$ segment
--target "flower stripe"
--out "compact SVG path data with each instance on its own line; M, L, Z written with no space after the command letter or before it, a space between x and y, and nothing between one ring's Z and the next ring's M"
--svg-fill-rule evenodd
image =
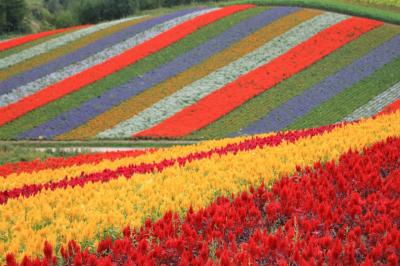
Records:
M204 98L154 127L146 130L135 135L136 136L152 136L177 137L184 136L205 126L252 98L266 90L270 89L278 83L301 71L347 43L355 39L362 34L382 24L383 23L357 18L351 18L333 26L319 33L267 64L241 77L237 80L227 85ZM281 65L285 65L284 70Z
M9 200L6 205L0 205L0 212L3 218L0 227L4 241L0 242L0 256L4 256L8 252L19 254L25 253L29 256L38 256L42 251L42 245L45 239L58 246L74 239L80 243L96 244L106 230L116 235L121 235L121 228L127 225L134 227L141 226L146 218L158 219L168 211L185 212L191 205L196 210L209 204L219 195L229 195L245 190L251 185L256 186L263 182L269 183L283 175L292 174L296 169L296 165L303 167L308 166L319 160L335 160L348 149L359 150L366 146L385 139L390 136L399 136L400 124L396 122L400 119L400 112L363 121L359 123L336 128L329 133L299 140L294 143L283 143L278 146L253 149L247 153L245 145L242 152L231 153L224 156L213 155L206 160L190 160L183 166L177 165L166 169L161 173L139 174L131 178L121 178L104 183L90 183L80 187L42 191L41 193L26 199ZM254 139L250 146L258 142Z
M197 29L229 15L251 7L253 5L237 5L216 10L183 23L143 43L128 50L123 53L104 62L66 79L60 82L50 86L40 91L6 107L0 108L3 115L0 119L0 126L25 114L26 113L80 89L85 86L109 75L129 65L134 63L143 58L183 38Z
M204 60L227 47L268 23L281 17L298 10L297 8L277 8L272 10L268 10L246 20L230 28L213 38L199 46L194 48L171 61L138 77L137 77L122 85L107 91L99 97L94 98L48 122L32 130L35 133L27 136L31 138L39 135L50 138L68 131L84 123L105 111L119 104L128 98L132 97L157 84L180 73L193 66L200 63Z
M205 10L194 12L196 10L186 10L170 14L166 16L160 17L137 24L125 30L107 38L87 46L72 53L66 55L40 67L33 70L17 76L0 84L0 88L9 93L0 96L0 107L8 105L32 94L40 90L90 68L114 57L136 46L183 22L205 13L210 12L210 10ZM35 80L23 86L17 87L31 79ZM10 91L11 86L16 88Z
M380 94L375 97L366 104L362 106L357 109L351 114L344 118L343 121L350 121L359 120L360 118L372 116L382 111L385 107L393 102L397 99L400 99L400 81L387 90Z
M94 137L99 133L108 129L130 118L166 97L199 79L234 61L258 48L275 37L281 35L286 31L304 21L320 14L319 12L311 10L301 10L290 15L282 17L278 20L274 21L220 52L208 58L202 62L157 85L142 92L114 107L75 129L57 137L57 139L84 139Z
M21 37L8 40L0 42L0 52L3 51L22 45L26 43L40 39L49 36L68 31L71 31L83 28L90 26L91 25L81 25L83 26L78 26L60 29L43 32L32 34L26 35Z
M130 137L132 134L153 126L157 124L197 101L207 95L220 88L226 84L235 80L240 76L274 59L320 31L334 24L347 18L347 16L327 13L304 22L280 36L267 43L258 49L228 65L198 80L165 98L131 118L110 129L103 132L98 135L100 137Z
M398 48L400 44L400 35L393 38L343 69L337 73L327 78L301 94L293 98L279 107L271 111L268 115L252 124L237 134L254 134L258 132L275 131L287 127L297 119L311 111L314 108L349 87L372 74L381 67L400 56L400 50Z

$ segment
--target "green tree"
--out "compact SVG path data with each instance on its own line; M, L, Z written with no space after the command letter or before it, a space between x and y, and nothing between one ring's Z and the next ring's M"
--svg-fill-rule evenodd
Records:
M5 32L7 27L7 23L6 8L5 0L0 0L0 33Z
M26 4L25 0L5 0L5 5L6 21L7 23L6 27L6 31L17 31L21 30L22 23L25 16L27 12Z

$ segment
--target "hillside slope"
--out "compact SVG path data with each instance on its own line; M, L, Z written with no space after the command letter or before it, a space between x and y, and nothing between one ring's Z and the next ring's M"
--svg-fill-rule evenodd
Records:
M400 98L400 27L374 20L334 13L295 7L266 7L247 4L213 8L197 7L156 17L145 16L125 19L26 38L5 47L0 55L0 139L56 139L60 140L102 138L189 138L196 139L243 135L323 125L344 121L351 121L380 112L384 107Z

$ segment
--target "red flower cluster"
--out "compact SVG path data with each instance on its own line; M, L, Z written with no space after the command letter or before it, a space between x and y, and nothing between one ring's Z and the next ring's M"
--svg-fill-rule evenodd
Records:
M14 173L18 174L23 172L27 173L31 173L47 169L55 169L64 167L77 166L85 164L97 164L102 161L105 160L115 161L116 160L128 157L136 157L147 152L140 150L133 150L131 151L124 151L110 152L87 154L79 154L79 155L66 158L62 157L58 157L48 158L42 161L40 160L35 160L27 162L8 163L0 166L0 177L5 177L9 175ZM146 151L151 153L154 149L151 149Z
M363 265L384 264L396 266L399 262L400 246L400 138L390 138L385 142L376 144L360 153L350 151L340 157L338 165L334 162L315 163L313 168L300 169L292 178L285 177L273 185L270 191L262 186L243 193L232 199L220 198L208 207L197 212L189 211L183 220L176 214L169 213L155 223L149 221L138 231L133 231L128 227L123 230L124 238L113 241L109 238L100 242L95 253L90 253L86 248L83 252L76 243L72 242L62 251L63 263L67 265L159 265L163 264L196 265L241 265L245 264L298 265ZM24 258L22 265L47 265L53 262L54 258L48 250L44 260L32 260ZM11 254L7 259L9 266L17 265Z
M174 43L197 30L200 28L234 13L253 7L255 5L236 5L227 7L199 16L170 29L155 37L126 51L119 55L79 73L47 87L35 93L7 106L0 108L2 115L0 118L0 126L5 124L35 109L47 104L64 96L80 89L89 84L90 84L126 67L149 55L154 53Z
M79 26L75 26L73 27L54 30L43 32L32 34L17 38L0 42L0 51L2 51L10 49L24 44L33 41L49 36L53 35L67 31L71 31L76 30L90 26L91 25L83 25Z
M162 160L158 162L137 164L119 167L115 170L104 169L103 171L89 174L83 173L80 176L72 178L66 178L56 181L39 184L28 184L21 187L3 191L0 192L0 204L5 204L9 199L16 198L21 196L27 198L36 194L43 190L49 190L64 189L67 187L83 186L88 183L101 182L105 182L122 177L130 178L135 174L139 174L150 173L156 171L161 172L166 168L176 165L183 166L188 162L210 158L212 155L217 154L223 156L230 153L234 154L241 151L247 151L268 146L276 146L285 141L290 142L294 142L303 137L310 137L328 132L344 124L335 124L321 127L295 131L281 132L271 136L265 137L256 137L237 143L228 144L224 147L219 147L206 151L190 153L181 157Z
M384 24L382 22L361 18L354 17L341 22L321 32L265 65L258 68L241 77L235 81L229 84L205 97L196 103L186 108L152 128L143 131L133 136L138 137L142 137L146 136L157 137L182 137L200 129L218 119L250 99L263 92L271 88L280 82L287 79L306 68L347 43L357 38L364 33Z

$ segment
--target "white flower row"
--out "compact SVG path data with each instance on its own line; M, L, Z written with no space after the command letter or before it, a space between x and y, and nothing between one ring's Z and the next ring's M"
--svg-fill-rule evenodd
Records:
M0 107L13 103L38 91L41 89L61 81L76 74L86 70L111 58L126 51L127 50L152 38L168 30L175 26L200 15L213 11L214 9L209 9L191 13L165 22L166 23L159 24L126 40L97 53L81 61L70 65L48 75L15 89L8 93L0 96Z
M355 110L354 112L343 119L343 121L353 121L363 118L370 117L380 112L386 106L398 99L400 99L400 81L390 88L372 99L369 102Z
M112 128L98 134L97 136L101 138L122 137L127 137L146 129L152 127L180 111L184 108L193 104L205 96L234 81L243 75L269 62L288 51L295 46L305 41L317 33L349 17L348 16L330 13L326 13L304 22L252 52L228 65L185 87L155 104L128 120L124 121Z
M142 18L144 16L138 16L136 17L126 18L114 21L108 22L103 23L91 26L72 32L50 40L15 54L13 54L0 60L0 69L2 69L11 66L29 59L52 50L68 43L76 40L90 34L94 33L98 31L112 26L129 20Z

